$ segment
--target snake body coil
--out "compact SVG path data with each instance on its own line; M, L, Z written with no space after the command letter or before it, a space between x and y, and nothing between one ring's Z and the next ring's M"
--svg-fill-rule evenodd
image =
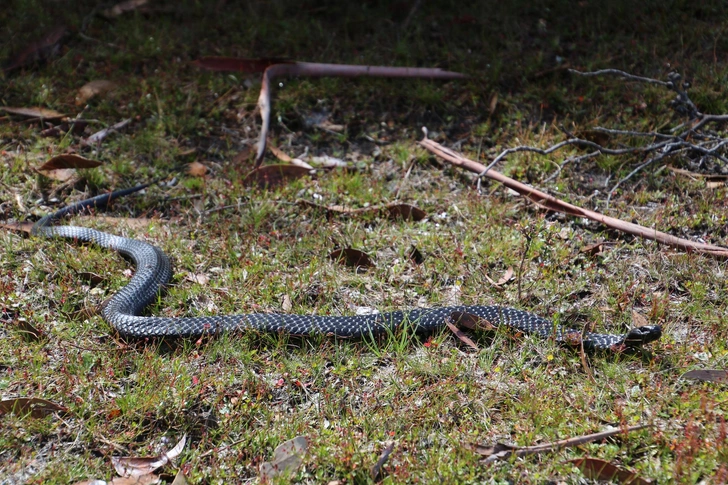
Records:
M99 196L74 204L42 218L33 226L32 234L45 237L59 237L92 243L118 252L132 259L137 269L129 283L111 298L102 310L102 316L122 336L139 338L156 337L195 337L205 334L251 329L267 332L284 332L296 335L329 335L341 337L358 337L381 334L394 329L408 322L417 330L425 332L441 328L447 318L456 313L471 314L486 320L494 325L506 325L522 331L569 344L583 345L586 350L599 350L630 347L635 348L659 338L661 334L660 326L648 326L636 328L623 335L588 333L557 327L550 321L528 312L502 306L462 306L426 309L416 309L369 315L345 316L329 316L274 314L251 314L173 318L139 316L144 308L156 299L159 291L173 277L169 259L161 249L141 241L117 236L88 228L73 226L52 226L52 222L68 214L76 213L91 207L105 206L111 200L143 189L147 184Z

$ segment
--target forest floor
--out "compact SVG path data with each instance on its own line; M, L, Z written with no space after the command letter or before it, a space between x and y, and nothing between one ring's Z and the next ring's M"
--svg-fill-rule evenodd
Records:
M728 40L724 2L475 2L424 2L413 10L413 3L281 1L267 2L151 2L115 16L94 7L96 2L14 2L0 13L0 58L10 60L0 84L0 106L49 109L87 121L74 133L65 123L0 112L0 222L30 221L86 197L160 178L164 181L72 223L145 240L163 249L175 263L172 285L147 314L181 316L263 312L337 315L460 304L498 304L527 310L573 328L620 334L639 324L662 325L665 335L642 352L587 355L549 340L505 331L471 335L479 350L464 345L447 330L423 337L403 330L382 339L356 342L252 333L180 342L121 340L96 312L100 304L128 281L133 268L115 253L90 246L0 231L0 407L0 483L67 483L116 477L111 456L157 456L187 436L182 453L160 471L167 483L180 469L190 483L254 482L278 445L303 435L309 444L300 464L273 483L585 483L604 475L579 469L577 459L601 460L646 483L717 483L728 480L727 384L681 378L689 370L727 368L728 305L725 262L674 249L537 207L492 181L482 181L419 147L424 125L432 139L486 165L505 148L526 144L545 148L566 138L565 130L613 147L646 142L627 137L603 137L594 127L665 132L685 121L669 107L674 94L659 86L610 77L581 78L567 71L612 68L663 80L675 69L691 82L689 95L703 113L728 114ZM606 203L611 188L645 160L643 155L603 156L562 164L586 149L570 146L552 154L514 153L494 169L571 203L688 239L725 245L728 234L728 191L723 180L728 167L682 154L649 166L625 181ZM465 80L290 78L274 83L270 145L315 165L327 156L347 164L264 188L246 185L260 124L256 109L261 74L206 71L192 62L207 55L252 58L284 57L296 61L441 68L468 74ZM530 446L636 424L647 427L595 442L486 464L475 445ZM414 204L427 215L419 221L393 220L376 211L336 215L299 201L358 209L393 203ZM102 162L98 167L53 174L36 170L53 156L71 153ZM10 408L14 398L42 398L63 408L39 417ZM346 266L328 256L341 247L364 251L373 261L367 269ZM128 118L131 122L99 143L88 143L89 135ZM31 44L63 24L64 37L43 50ZM98 79L113 82L87 100L79 88ZM374 465L388 446L392 450L380 467ZM269 150L264 164L282 163Z

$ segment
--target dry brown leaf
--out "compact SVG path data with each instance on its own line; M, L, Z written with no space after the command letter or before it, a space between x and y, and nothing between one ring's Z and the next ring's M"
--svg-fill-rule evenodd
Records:
M10 231L19 232L30 234L34 224L29 222L15 222L17 223L0 224L0 228L2 228Z
M188 165L187 169L187 173L194 177L202 177L206 174L208 170L206 166L198 161L194 161Z
M199 284L203 286L207 285L209 281L209 277L206 275L201 273L197 274L188 273L185 277L185 279L193 283L195 283Z
M689 371L682 375L681 378L703 381L708 382L728 383L728 371L719 369L701 369Z
M496 91L491 97L489 104L489 113L490 115L494 114L495 111L497 107L498 101L498 94Z
M42 171L46 171L62 169L75 169L94 168L103 164L95 160L88 159L76 154L65 154L53 157L36 169Z
M299 436L291 440L284 442L275 449L272 462L265 462L260 465L260 476L261 482L266 483L270 480L279 475L288 472L292 472L300 466L307 451L308 447L308 439L304 436Z
M445 318L445 324L452 333L462 342L468 346L472 349L476 351L480 350L478 346L466 335L455 325L452 323L451 318Z
M38 329L29 322L28 322L26 318L22 318L13 319L11 324L15 329L18 333L22 334L25 340L32 341L38 341L45 336L44 332Z
M509 267L503 275L495 284L497 286L503 286L513 278L514 271L512 267Z
M150 474L155 470L163 466L180 454L184 448L186 441L186 435L184 435L180 441L170 450L156 457L145 457L141 458L133 457L112 457L112 464L119 475L123 477L139 477Z
M182 469L180 469L176 475L171 485L187 485L188 483Z
M568 461L581 469L584 476L591 479L611 481L622 484L639 485L649 485L653 481L641 478L634 472L624 469L604 460L589 457L585 458L580 458Z
M0 401L0 416L6 414L12 413L18 415L24 415L29 414L34 418L42 418L57 412L64 416L69 413L68 409L62 406L47 400L38 398L17 398L13 399L8 399Z
M415 206L408 204L390 204L385 207L391 218L396 219L400 218L406 220L420 221L428 215L425 212Z
M117 17L127 12L133 11L147 4L149 0L127 0L116 4L110 8L106 9L101 12L101 15L109 19Z
M598 243L595 243L581 248L580 252L586 254L591 257L597 256L597 255L602 253L604 245L603 241Z
M370 256L363 252L352 248L345 248L343 249L339 249L334 251L329 254L329 258L341 264L345 264L347 266L361 268L366 268L374 266L374 265Z
M300 167L292 165L271 165L263 166L250 172L243 180L243 186L250 186L256 184L260 187L267 187L271 188L288 181L300 178L309 174L310 170Z
M101 96L114 90L119 86L115 83L107 80L94 80L87 83L79 89L79 92L75 100L77 105L85 104L87 101L96 96Z
M24 107L0 107L0 110L4 111L7 113L27 118L34 119L54 120L64 118L66 115L54 110L38 107L22 108Z
M643 315L633 310L632 312L632 316L633 326L636 327L640 327L649 325L647 318Z
M281 161L285 163L289 163L292 161L292 157L291 157L281 150L275 146L269 143L268 147L273 154L277 158Z

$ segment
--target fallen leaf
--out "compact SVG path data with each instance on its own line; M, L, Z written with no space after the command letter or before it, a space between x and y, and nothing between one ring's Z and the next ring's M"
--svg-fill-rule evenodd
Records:
M187 485L187 481L182 469L180 469L176 475L171 485Z
M102 95L110 92L116 89L118 85L112 81L104 80L94 80L87 83L80 88L75 100L77 105L81 105L84 104L93 97Z
M40 107L21 108L13 107L0 107L0 110L4 111L7 113L27 118L34 119L53 120L60 119L67 116L54 110Z
M494 114L495 111L497 107L498 101L498 93L496 92L495 91L491 97L489 104L489 113L490 115Z
M66 182L74 178L77 173L75 169L59 169L55 170L51 170L43 171L42 173L45 177L62 182Z
M366 268L374 266L370 256L363 252L352 248L345 248L343 249L339 249L334 251L329 254L329 258L342 264L352 267L357 267Z
M266 187L271 188L290 180L294 180L309 174L310 170L300 167L292 165L284 165L266 165L252 171L243 179L243 186L250 186L256 184L260 187Z
M4 68L5 71L9 71L35 63L41 63L58 54L61 46L67 34L67 28L61 25L53 28L39 40L30 44L19 53L11 56L11 59Z
M681 378L688 379L710 382L728 383L728 371L719 369L701 369L689 371L682 375Z
M633 326L636 327L640 327L649 325L649 322L645 316L633 310L632 312L632 316Z
M570 460L566 463L571 463L578 467L587 478L598 480L615 481L620 484L641 485L650 485L652 481L640 477L634 472L629 471L604 460L587 457Z
M580 252L589 255L587 256L593 257L603 252L604 242L598 242L584 247L580 249Z
M42 418L58 411L61 415L69 415L69 410L62 406L47 400L38 398L14 398L0 401L0 415L12 413L21 416L29 414L34 418Z
M30 234L34 224L27 222L15 222L17 223L4 224L0 224L0 228L15 232L20 232Z
M509 267L504 274L495 284L497 286L502 286L512 279L513 275L514 272L512 267Z
M15 329L18 333L22 334L25 339L29 341L38 341L45 336L44 332L43 332L35 327L29 322L24 318L20 317L20 318L15 319L10 323Z
M281 305L281 309L286 313L290 312L292 309L292 301L289 295L284 293L283 300Z
M93 168L102 165L102 163L95 160L88 159L75 154L66 154L53 157L36 169L41 171L45 171L61 169L76 169Z
M445 324L454 335L462 342L468 346L472 349L476 351L480 350L478 346L454 324L453 324L451 319L449 317L445 319Z
M392 452L394 448L394 442L389 442L381 454L377 461L370 470L370 474L372 478L375 482L379 482L381 479L381 474L383 465L385 464Z
M396 219L400 218L406 220L420 221L425 218L427 214L423 211L415 206L408 204L391 204L386 206L386 209L389 213L391 218Z
M267 146L274 155L277 158L281 161L286 163L290 163L293 159L284 152L269 142Z
M202 285L207 285L209 281L209 277L204 274L200 273L201 274L196 274L188 273L185 277L185 279L191 282L196 283Z
M301 464L304 456L308 448L308 439L304 436L299 436L291 440L284 442L275 449L272 462L265 462L260 465L260 479L264 483L283 473L295 471Z
M187 170L188 174L194 177L203 177L207 172L207 167L203 164L199 162L195 161L188 165Z
M101 15L109 19L117 17L127 12L133 11L147 4L149 0L127 0L116 4L110 8L106 9L101 12Z
M252 73L262 73L270 66L275 64L292 63L292 61L281 58L272 58L250 59L242 58L220 57L213 56L206 57L193 61L192 64L198 67L215 71L232 71Z
M184 435L174 448L156 457L145 457L141 458L133 457L112 457L112 464L119 475L123 477L140 477L144 475L148 475L158 468L162 467L170 461L178 456L184 448L186 441L186 435Z

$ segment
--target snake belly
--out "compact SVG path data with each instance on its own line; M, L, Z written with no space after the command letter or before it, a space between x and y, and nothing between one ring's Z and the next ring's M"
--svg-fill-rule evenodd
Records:
M100 314L121 336L134 338L179 337L195 338L203 335L252 329L263 332L280 332L303 336L319 335L354 338L385 334L405 325L422 332L431 332L443 327L446 320L456 313L465 313L484 319L494 325L505 325L521 331L573 345L583 345L584 350L600 350L639 346L657 339L662 334L659 326L638 327L623 335L588 333L556 326L550 321L534 314L513 308L500 306L458 306L422 309L412 309L367 315L345 316L330 316L259 313L232 315L185 317L168 317L140 316L145 307L157 299L159 292L173 276L170 260L162 250L145 242L83 227L49 225L54 221L66 215L91 207L106 205L110 200L144 188L140 186L95 197L64 208L39 220L32 228L33 235L51 238L56 237L91 243L117 252L131 259L137 269L129 283L110 298Z

